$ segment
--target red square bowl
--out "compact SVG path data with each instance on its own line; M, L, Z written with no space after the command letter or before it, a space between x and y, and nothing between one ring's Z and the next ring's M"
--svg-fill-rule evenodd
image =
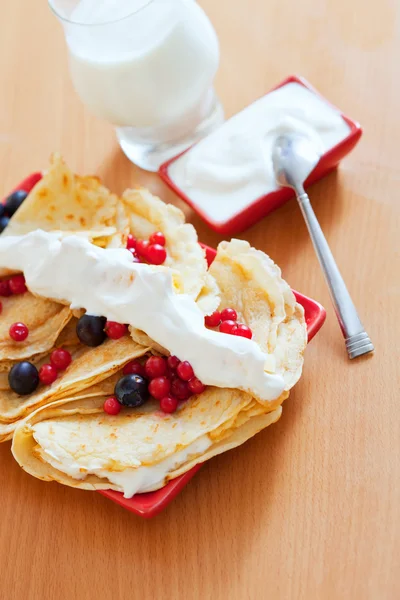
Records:
M223 222L215 221L195 203L191 199L182 189L175 184L169 173L169 167L184 154L190 151L190 148L164 163L159 170L159 174L166 184L190 206L194 211L198 213L209 226L218 233L231 236L246 229L294 196L293 190L287 188L281 188L256 199L244 209ZM335 169L339 163L356 145L362 134L361 126L355 121L345 115L330 103L320 94L313 87L309 82L303 78L292 75L273 88L270 92L291 83L298 83L314 93L335 109L349 126L349 135L322 156L318 164L305 183L305 188L317 181Z
M185 486L201 467L200 463L186 473L169 482L166 486L156 491L142 494L138 494L129 499L125 498L122 493L110 490L100 491L99 493L131 512L145 518L150 518L154 516L164 509ZM322 326L325 320L326 314L325 309L317 302L297 292L294 292L299 303L304 307L309 341L313 338ZM42 177L41 172L36 172L24 179L15 189L22 189L29 192ZM208 263L211 264L216 254L216 250L207 246L202 245L205 250Z

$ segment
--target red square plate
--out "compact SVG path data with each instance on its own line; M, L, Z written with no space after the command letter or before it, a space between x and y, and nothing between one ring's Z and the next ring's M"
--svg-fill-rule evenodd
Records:
M136 495L130 499L124 498L122 493L109 490L98 492L128 510L145 518L149 518L154 516L167 506L173 499L185 486L200 468L202 464L198 464L186 473L169 482L166 486L157 491ZM317 302L297 292L294 292L299 303L304 307L309 341L313 338L322 326L325 320L326 314L325 309ZM29 192L42 177L41 172L36 172L31 175L21 182L15 189L22 189ZM211 264L216 254L216 250L207 246L203 245L206 253L208 263Z
M190 149L190 148L162 164L159 171L161 177L194 211L198 213L207 224L218 233L231 236L249 227L294 196L293 190L287 188L281 188L257 199L244 209L225 222L214 222L210 217L191 201L190 197L176 185L169 175L169 166ZM349 125L350 131L347 137L322 156L318 164L305 183L305 188L317 181L335 169L339 163L356 145L362 134L361 126L356 122L339 111L345 122ZM311 84L303 78L295 76L290 76L273 88L270 92L292 82L302 85L320 97L334 108L338 110L313 88Z

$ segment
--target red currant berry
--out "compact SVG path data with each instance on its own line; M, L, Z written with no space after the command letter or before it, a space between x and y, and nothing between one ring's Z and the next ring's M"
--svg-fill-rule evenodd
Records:
M43 384L47 385L51 385L57 378L58 372L57 374L57 369L51 364L44 364L39 370L39 379Z
M237 313L234 309L230 308L225 308L221 313L221 320L224 321L230 320L231 321L236 321L237 319Z
M163 357L152 356L147 359L145 364L145 368L146 376L151 379L157 378L165 375L167 370L167 364Z
M163 398L168 395L171 387L171 381L166 377L158 377L151 380L148 389L151 396L159 400Z
M178 406L178 400L175 398L171 396L166 396L160 400L160 409L165 413L174 413L176 410Z
M9 282L9 286L11 290L12 294L17 295L25 293L27 289L25 282L25 277L22 275L17 275L10 278Z
M221 323L219 327L219 331L223 333L230 334L234 334L238 326L236 322L231 320L226 320Z
M11 325L9 330L9 334L11 338L15 341L20 342L25 340L28 336L29 332L28 328L25 324L18 322Z
M115 340L119 339L125 335L127 333L128 329L126 325L111 321L106 321L105 331L108 337Z
M172 380L176 375L175 371L170 368L167 363L166 373L165 375L168 379Z
M165 247L166 241L164 234L161 232L159 231L152 234L149 239L150 244L157 244Z
M166 259L167 255L165 248L159 244L150 244L147 249L146 257L149 262L154 265L160 265L164 263Z
M194 377L194 372L192 367L188 361L182 361L178 366L176 370L178 377L184 381L188 381Z
M145 240L138 240L136 243L136 251L139 256L147 259L147 251L149 246L149 242Z
M125 365L123 369L123 374L125 375L136 374L141 376L144 377L146 376L145 367L140 362L136 361L131 361Z
M252 334L253 336L251 329L247 326L243 324L239 324L236 329L234 333L234 335L244 337L250 339L252 339Z
M115 396L114 396L107 398L104 403L103 408L106 413L110 415L117 415L121 410L121 404L120 404Z
M129 249L136 249L137 240L136 240L132 234L129 234L127 237L127 241L126 248Z
M221 322L221 315L219 311L216 311L210 315L205 317L205 325L209 327L217 327Z
M167 363L169 368L173 371L176 370L176 369L180 363L180 360L175 356L169 356L167 359Z
M50 362L56 369L60 370L64 370L72 363L72 358L70 352L61 348L58 348L53 351L50 356Z
M172 395L176 397L179 400L186 400L190 397L191 393L188 382L182 380L177 378L172 381L171 386L171 391Z
M203 393L206 388L206 387L198 378L194 377L189 382L189 388L192 393L198 395L202 393Z
M7 297L11 296L12 294L11 287L10 289L10 284L9 280L2 280L4 281L0 281L0 296Z

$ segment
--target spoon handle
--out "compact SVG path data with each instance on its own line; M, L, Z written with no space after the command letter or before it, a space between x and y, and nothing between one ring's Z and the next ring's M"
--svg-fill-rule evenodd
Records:
M308 228L314 247L326 280L334 306L336 314L344 336L347 350L350 359L354 358L373 351L374 347L360 320L359 316L324 235L311 205L309 197L304 191L297 194L297 199Z

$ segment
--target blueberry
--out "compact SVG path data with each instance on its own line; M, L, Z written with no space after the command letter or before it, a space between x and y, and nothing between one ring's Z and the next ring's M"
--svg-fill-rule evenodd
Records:
M12 217L14 214L22 204L28 195L26 191L22 190L17 190L9 196L6 200L5 205L5 209L8 216Z
M149 396L147 380L142 376L135 374L123 376L118 382L115 387L115 395L119 403L125 406L134 407L139 407L145 403Z
M3 217L0 217L0 232L1 234L8 225L10 220L9 217L5 216L1 216Z
M29 395L35 391L39 383L39 376L38 371L34 365L27 361L23 361L14 365L8 375L9 385L13 391L20 395Z
M2 203L0 203L0 218L4 216L5 216L6 211L5 210L5 205Z
M106 334L104 330L106 323L106 318L84 314L79 320L76 327L77 336L82 343L88 346L93 347L101 345L106 338Z

